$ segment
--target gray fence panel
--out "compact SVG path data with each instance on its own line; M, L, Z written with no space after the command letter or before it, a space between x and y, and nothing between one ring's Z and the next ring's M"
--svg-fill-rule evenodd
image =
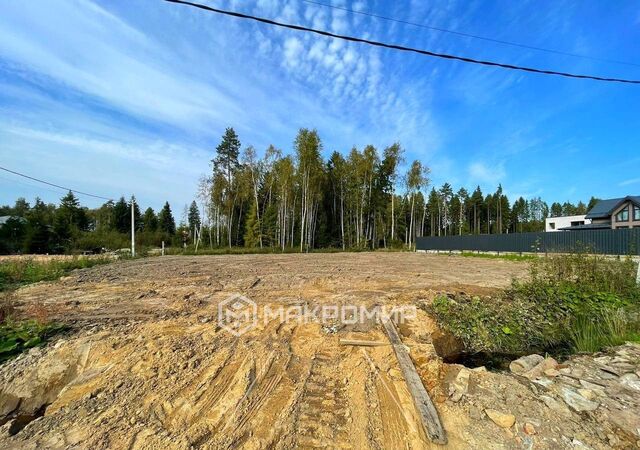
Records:
M484 235L438 236L418 237L416 241L416 250L422 250L508 252L535 252L566 253L580 251L587 251L591 253L617 255L640 255L640 229L597 230L521 233Z

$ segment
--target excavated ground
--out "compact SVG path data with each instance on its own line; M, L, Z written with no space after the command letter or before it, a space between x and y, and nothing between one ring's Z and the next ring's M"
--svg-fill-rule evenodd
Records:
M387 341L382 326L372 319L349 325L338 320L285 321L264 313L263 307L313 307L319 305L415 305L431 301L437 292L489 293L526 273L526 264L509 261L409 253L249 255L184 257L158 257L117 263L79 271L57 282L36 284L19 289L12 299L23 314L45 316L69 324L69 332L0 366L0 448L182 449L277 448L421 449L442 447L428 443L391 346L364 347L340 345L340 339ZM438 410L452 448L575 448L580 445L602 448L635 446L636 439L610 425L600 425L596 413L548 407L535 384L509 373L470 371L462 394L451 396L460 380L461 366L444 364L434 349L434 341L441 335L424 311L419 309L416 318L398 327L417 369ZM218 305L234 294L241 294L257 303L257 326L237 337L218 324ZM515 415L516 424L503 428L487 416L484 407Z

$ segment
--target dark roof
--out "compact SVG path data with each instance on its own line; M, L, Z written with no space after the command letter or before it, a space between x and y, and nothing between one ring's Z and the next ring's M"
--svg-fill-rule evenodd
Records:
M607 229L611 228L611 222L606 222L604 223L597 223L585 224L573 226L558 228L558 230L565 231L576 231L580 230L601 229Z
M587 219L593 219L608 218L613 212L616 208L626 201L630 201L636 205L640 206L640 196L628 196L623 198L619 198L602 200L598 201L591 210L589 210L585 217Z

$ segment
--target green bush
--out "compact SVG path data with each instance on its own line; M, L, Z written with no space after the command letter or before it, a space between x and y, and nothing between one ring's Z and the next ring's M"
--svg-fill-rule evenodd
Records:
M511 286L494 297L438 296L429 309L440 325L462 339L469 351L479 352L523 353L533 351L547 351L561 347L575 351L596 351L607 345L616 345L637 335L637 312L640 301L640 288L635 281L636 266L630 259L618 260L579 254L575 255L560 255L531 260L530 277L523 281L513 281Z

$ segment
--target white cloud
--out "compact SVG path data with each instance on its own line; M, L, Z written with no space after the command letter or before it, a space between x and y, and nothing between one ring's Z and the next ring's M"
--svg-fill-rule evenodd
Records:
M303 46L300 40L294 37L286 39L284 43L284 50L285 62L288 67L293 68L297 68L300 63L300 55L303 50Z
M632 185L636 184L640 184L640 178L631 178L633 179L628 179L623 181L618 184L620 187Z
M504 163L502 162L492 165L487 165L485 162L477 161L470 164L468 168L468 172L471 179L475 182L496 184L503 182L506 173L504 167Z

